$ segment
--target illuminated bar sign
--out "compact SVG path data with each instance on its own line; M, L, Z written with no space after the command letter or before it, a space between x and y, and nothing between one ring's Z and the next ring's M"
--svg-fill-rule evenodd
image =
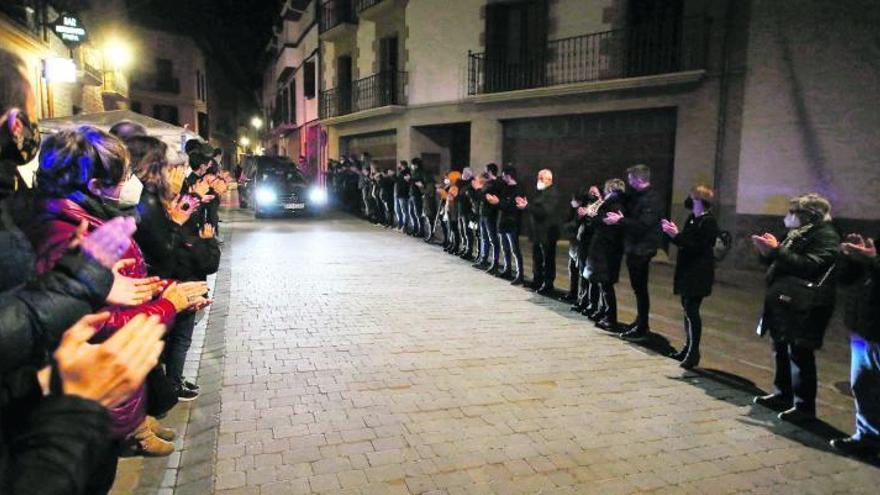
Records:
M63 14L52 24L52 28L56 35L69 47L74 47L86 41L87 37L87 32L78 16L71 14Z

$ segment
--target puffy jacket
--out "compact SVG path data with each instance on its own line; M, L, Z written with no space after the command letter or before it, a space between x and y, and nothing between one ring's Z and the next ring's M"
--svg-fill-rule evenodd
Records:
M845 310L844 321L847 328L871 342L880 343L880 257L875 257L873 261L864 263L855 262L841 256L838 260L838 281L843 290Z
M619 280L623 250L623 234L621 225L607 225L602 220L608 212L618 211L622 206L620 198L615 194L606 197L604 202L600 207L596 216L592 221L593 229L587 256L587 262L591 272L590 279L595 282L610 284L616 284Z
M67 251L67 246L82 221L86 219L90 231L102 225L109 217L104 218L97 212L88 212L84 207L70 199L50 199L41 201L37 206L38 217L32 230L28 232L36 251L36 267L38 273L44 273L52 269ZM111 315L96 337L105 338L124 325L138 314L156 315L164 325L171 325L176 313L174 305L166 299L160 298L136 307L123 307L113 306L104 308ZM135 259L134 265L125 269L121 274L129 277L142 278L148 276L147 267L142 252L136 242L132 242L122 259ZM90 210L96 206L88 204Z
M659 248L661 232L660 222L662 215L662 208L660 196L652 186L644 190L628 192L626 196L624 218L619 222L624 231L624 248L626 253L632 255L653 257Z

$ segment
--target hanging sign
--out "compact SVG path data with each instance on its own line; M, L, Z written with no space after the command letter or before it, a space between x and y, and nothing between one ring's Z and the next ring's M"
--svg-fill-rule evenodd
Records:
M64 13L52 24L52 30L68 47L73 48L81 44L87 40L88 36L87 30L83 27L81 19L77 15Z

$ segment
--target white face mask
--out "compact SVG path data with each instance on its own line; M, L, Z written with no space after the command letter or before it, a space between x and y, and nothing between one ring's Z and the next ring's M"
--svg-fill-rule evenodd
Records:
M126 208L134 206L138 204L142 195L143 185L136 175L132 174L129 180L125 182L125 183L121 189L117 201L119 207Z
M538 191L542 191L542 190L546 189L547 185L541 181L538 181L536 185Z
M793 213L788 213L784 218L783 222L785 227L789 229L795 229L800 227L801 223L799 217Z
M573 200L570 203L571 207L574 208L578 208L580 205L579 201Z

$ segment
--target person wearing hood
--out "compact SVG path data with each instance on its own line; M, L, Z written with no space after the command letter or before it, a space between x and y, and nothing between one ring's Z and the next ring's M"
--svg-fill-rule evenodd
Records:
M761 334L770 333L775 364L774 393L754 398L754 403L782 411L778 416L781 421L806 422L815 418L816 410L817 378L815 351L821 347L826 329L834 309L834 286L832 277L840 238L831 223L831 206L827 199L818 194L812 193L792 198L783 223L788 232L781 242L770 232L750 237L763 262L769 266L766 276L767 284L763 313L758 329ZM814 284L815 293L808 295L798 289L806 284Z
M714 191L706 185L698 185L692 189L684 204L686 209L692 211L686 220L683 228L679 229L675 223L666 219L661 220L661 228L678 248L674 278L674 293L680 295L684 315L685 345L682 350L671 356L681 362L681 367L687 369L697 366L700 360L700 345L702 325L700 307L703 299L711 295L714 278L715 266L714 247L719 231L712 209Z
M517 208L528 212L531 223L531 231L533 247L533 280L530 287L542 295L550 295L555 292L556 264L556 246L561 234L561 197L557 188L553 186L553 173L548 169L544 169L538 172L536 187L537 191L530 201L526 198L517 199Z
M411 174L407 161L401 160L397 167L397 172L394 186L395 208L397 223L397 230L400 232L406 232L410 225L409 208Z

